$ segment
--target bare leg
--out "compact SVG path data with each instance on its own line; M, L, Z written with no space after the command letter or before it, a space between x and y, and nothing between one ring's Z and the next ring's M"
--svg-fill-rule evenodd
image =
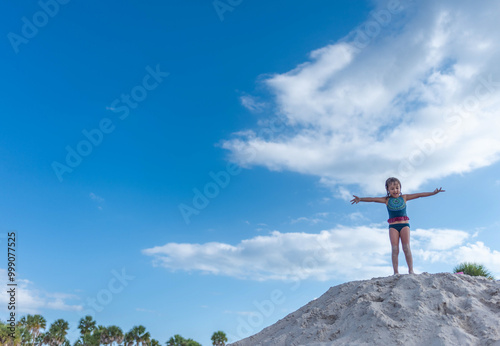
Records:
M392 262L394 273L394 275L398 274L398 265L399 245L399 236L400 238L399 232L395 229L390 227L389 232L390 239L392 250Z
M409 271L409 274L414 274L413 269L413 262L412 255L410 247L410 231L409 227L404 227L401 231L401 240L402 246L405 256Z

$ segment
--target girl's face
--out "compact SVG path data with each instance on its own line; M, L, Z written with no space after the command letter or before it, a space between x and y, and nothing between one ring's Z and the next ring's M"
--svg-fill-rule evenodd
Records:
M389 185L388 189L388 193L389 193L391 197L395 198L399 197L400 193L400 185L397 183L393 183Z

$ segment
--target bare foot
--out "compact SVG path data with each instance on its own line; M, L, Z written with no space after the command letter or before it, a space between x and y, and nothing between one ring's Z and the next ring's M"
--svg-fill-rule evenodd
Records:
M409 274L415 274L412 269L410 272L409 270Z

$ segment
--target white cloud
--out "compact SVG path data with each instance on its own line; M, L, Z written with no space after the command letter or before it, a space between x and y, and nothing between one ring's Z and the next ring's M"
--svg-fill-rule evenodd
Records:
M346 218L352 221L364 221L369 220L360 212L355 212L346 215Z
M31 281L23 279L16 279L17 284L16 291L16 311L20 313L34 314L39 313L44 309L58 310L63 311L80 311L84 308L80 305L72 305L68 303L68 300L75 300L79 299L76 295L61 293L55 293L47 292L42 290L36 289ZM10 299L6 289L0 292L0 304L5 311L7 311L7 305ZM0 269L0 284L3 288L7 287L7 271L4 269Z
M450 270L459 263L468 262L472 262L484 265L497 279L500 278L500 252L496 250L493 250L480 241L474 243L470 243L444 251L440 251L429 249L419 249L415 254L423 259L432 263L440 262L450 265ZM451 236L448 240L452 240Z
M234 246L229 244L214 242L203 244L184 244L172 243L143 250L144 255L153 256L153 264L174 271L196 271L206 274L221 275L250 280L297 280L306 279L321 280L344 279L350 280L370 278L392 274L391 252L387 228L359 226L350 228L339 226L334 229L323 231L317 234L303 233L283 233L276 231L267 236L259 236L244 240ZM491 250L479 241L473 244L465 243L472 238L469 233L460 230L440 229L418 229L412 232L412 248L415 264L420 268L430 267L437 262L451 267L465 260L479 262L491 270L500 267L500 252ZM404 268L404 257L401 250L400 263Z
M325 222L328 217L328 216L332 214L331 212L317 212L311 217L304 217L306 216L296 218L291 220L289 224L294 224L302 222L314 225L323 222Z
M244 95L240 97L240 101L243 106L253 112L261 112L265 109L266 105L265 103L257 101L255 97L253 97L250 95Z
M406 6L402 11L383 18L386 2L378 1L378 7L364 24L336 43L310 52L310 59L287 73L277 74L264 80L274 96L275 108L281 112L277 116L286 119L287 130L270 139L256 135L254 131L241 131L232 139L223 142L222 146L230 151L232 160L244 166L261 165L273 170L287 170L318 176L324 184L333 185L360 184L367 193L384 193L383 183L388 176L400 176L407 191L415 190L424 182L490 165L500 158L500 66L497 62L500 58L500 28L493 13L499 13L500 3L492 1L473 3L463 0L446 0L442 1L422 0Z
M341 185L338 189L338 192L336 197L340 198L346 201L349 201L353 199L353 193L346 188L342 186Z
M89 196L97 205L97 209L102 210L103 210L102 206L101 206L104 202L105 201L104 198L101 197L92 192L89 195Z
M386 269L376 268L380 265L387 265L388 253L389 249L386 229L370 229L366 227L360 227L353 229L340 227L330 231L323 231L319 234L297 233L281 233L275 230L269 236L259 236L242 241L236 246L215 242L203 244L187 244L169 243L165 245L143 250L143 253L154 257L153 264L173 270L198 271L205 273L230 276L244 279L259 280L294 280L306 278L311 278L319 280L327 280L333 276L345 277L352 277L352 269L371 272L375 271L381 273ZM364 250L364 256L359 257L359 248Z
M466 246L462 246L458 249L454 251L454 256L457 262L476 262L485 265L489 269L494 272L497 279L500 278L500 252L496 250L492 250L488 247L482 242L479 241L473 244L467 244Z
M301 222L306 222L312 224L316 224L324 220L320 218L314 218L302 217L298 217L300 218L290 220L290 223L293 224Z
M92 192L89 195L90 198L95 201L99 203L105 202L103 201L105 200L101 197L97 195Z
M418 240L418 244L420 247L424 247L430 250L435 250L439 251L444 250L448 250L463 244L471 235L465 231L461 231L445 229L416 229L414 235Z

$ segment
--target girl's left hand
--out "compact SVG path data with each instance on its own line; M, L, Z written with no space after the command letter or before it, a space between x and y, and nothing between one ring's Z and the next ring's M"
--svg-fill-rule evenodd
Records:
M438 190L437 187L434 191L434 194L436 194L440 192L445 192L445 190L444 190L440 187Z

